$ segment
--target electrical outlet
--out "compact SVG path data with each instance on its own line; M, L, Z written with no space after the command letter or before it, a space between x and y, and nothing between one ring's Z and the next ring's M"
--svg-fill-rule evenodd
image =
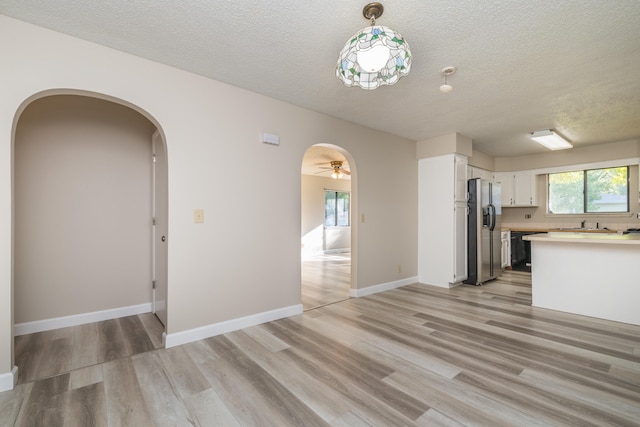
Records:
M640 219L640 212L637 213L637 218Z

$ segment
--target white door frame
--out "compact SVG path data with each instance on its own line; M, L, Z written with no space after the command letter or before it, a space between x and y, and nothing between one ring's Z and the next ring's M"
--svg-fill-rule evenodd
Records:
M167 194L167 162L165 145L160 132L155 131L152 138L152 154L153 158L152 177L152 280L153 288L152 292L153 312L167 328L167 295L168 291L167 280L168 227L167 220L168 203Z

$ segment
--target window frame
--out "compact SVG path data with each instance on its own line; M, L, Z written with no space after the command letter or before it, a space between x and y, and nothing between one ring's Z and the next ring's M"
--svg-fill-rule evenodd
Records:
M324 219L324 228L337 227L342 228L351 226L351 192L349 191L326 189L325 188L324 208L325 206ZM338 208L339 194L346 194L348 203L347 210L347 225L339 224L339 212ZM334 197L335 203L335 207L333 215L333 225L327 225L327 194L332 193L336 196Z
M609 166L595 167L555 172L548 172L546 175L547 184L546 205L546 215L551 216L561 216L565 217L572 216L592 216L596 215L601 216L627 216L631 214L631 207L630 192L631 188L630 177L630 165L619 165L617 166ZM617 169L620 168L626 168L626 211L588 211L589 198L588 197L588 183L587 176L588 172L593 171L611 169ZM583 197L582 204L583 212L568 213L556 212L551 211L550 207L551 189L551 175L567 173L582 172L582 187Z

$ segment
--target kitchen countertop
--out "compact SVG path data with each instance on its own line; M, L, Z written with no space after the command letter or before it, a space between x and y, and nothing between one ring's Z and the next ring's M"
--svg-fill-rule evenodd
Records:
M558 233L588 233L611 234L616 234L618 230L606 229L599 229L587 228L583 229L577 228L541 228L533 227L529 228L525 227L504 227L500 230L505 231L523 232L542 233L547 233L551 232Z
M575 232L571 233L563 232L550 232L546 234L536 234L522 237L524 239L534 242L538 241L543 242L558 242L567 243L590 244L607 244L640 245L640 234L612 234Z

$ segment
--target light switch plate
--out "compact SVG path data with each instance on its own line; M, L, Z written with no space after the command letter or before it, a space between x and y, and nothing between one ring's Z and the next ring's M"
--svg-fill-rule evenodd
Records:
M194 212L194 223L203 223L204 221L204 210L202 209L195 209Z

